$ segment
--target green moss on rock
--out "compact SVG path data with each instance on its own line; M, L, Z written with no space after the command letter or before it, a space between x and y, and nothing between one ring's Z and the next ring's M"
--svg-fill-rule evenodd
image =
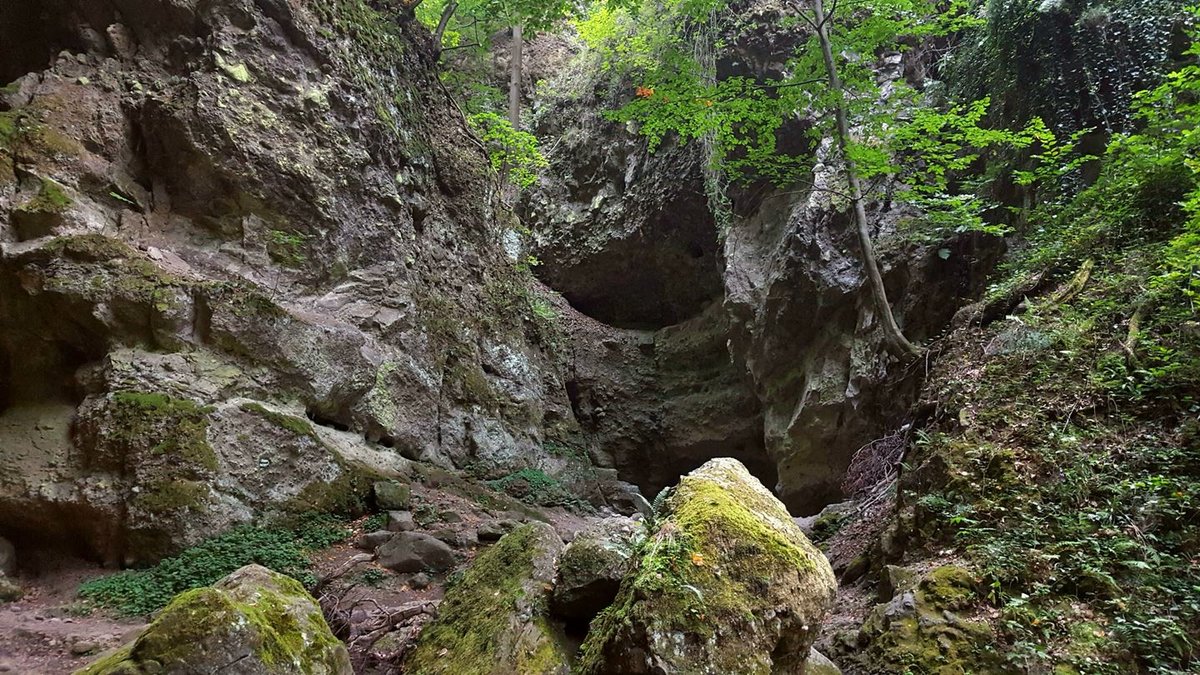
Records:
M107 436L118 445L116 449L122 457L148 450L151 455L164 455L187 466L208 471L216 471L219 462L207 438L209 415L215 410L210 406L204 406L188 399L178 399L162 393L125 390L113 393L108 411Z
M617 600L594 621L582 649L578 669L582 673L634 671L648 667L647 658L682 672L770 673L800 666L833 599L837 584L824 556L809 543L781 504L734 459L717 459L684 477L674 494L665 501L663 519L656 532L642 544L636 570L623 581Z
M901 592L889 602L876 606L861 628L858 637L859 653L856 658L867 673L894 673L898 667L906 667L915 672L943 675L980 672L996 672L1000 665L989 646L995 638L987 622L956 614L978 604L977 582L966 568L949 565L933 569L920 580L915 591Z
M568 654L555 637L555 630L544 616L547 575L560 543L550 526L530 523L516 529L480 555L447 594L439 609L439 616L422 631L417 646L406 661L406 672L426 674L441 673L460 675L509 672L526 674L565 673Z
M248 401L240 406L241 410L258 416L287 431L297 435L316 439L317 436L312 426L306 419L270 410L258 403Z
M250 674L276 674L347 675L351 673L348 655L344 646L334 638L316 603L295 580L252 564L233 573L213 586L186 591L177 596L132 644L105 656L80 671L77 675L104 675L165 672L217 672L237 662L239 672Z

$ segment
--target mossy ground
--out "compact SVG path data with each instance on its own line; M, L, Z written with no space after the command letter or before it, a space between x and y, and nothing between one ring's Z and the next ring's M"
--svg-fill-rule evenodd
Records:
M1195 667L1200 653L1200 576L1194 564L1200 545L1193 526L1200 514L1200 471L1197 414L1200 410L1200 338L1193 306L1181 295L1130 292L1148 287L1163 245L1160 240L1090 242L1090 263L1076 258L1059 274L1059 286L1024 302L1024 312L985 326L959 329L934 371L925 396L936 415L921 431L906 461L912 468L901 485L901 501L914 516L913 546L960 549L981 572L989 588L987 603L998 609L996 644L979 647L1002 657L1009 668L1089 673L1182 672ZM989 301L1002 302L1006 287L1003 283ZM1094 628L1081 634L1076 627L1086 623Z

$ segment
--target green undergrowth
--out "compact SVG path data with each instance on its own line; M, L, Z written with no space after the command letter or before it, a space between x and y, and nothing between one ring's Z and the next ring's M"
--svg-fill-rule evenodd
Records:
M326 514L306 513L269 525L244 525L207 540L147 569L127 571L83 583L78 591L82 598L123 615L144 615L161 609L178 594L191 589L209 585L247 564L259 564L310 585L315 582L307 553L344 540L350 533L341 522Z
M533 506L561 506L574 511L589 513L594 511L594 507L586 501L568 491L563 484L540 469L526 468L487 482L488 486L495 490L507 494Z
M1195 672L1200 662L1200 473L1200 172L1193 158L1200 145L1199 67L1189 66L1137 100L1142 132L1114 138L1094 184L1074 197L1043 205L1031 215L1031 231L986 302L1001 303L1026 279L1042 274L1050 281L997 322L957 333L928 385L927 396L941 411L918 435L904 499L914 505L918 534L934 547L951 542L966 552L985 576L1003 640L995 649L1016 669L1062 673Z

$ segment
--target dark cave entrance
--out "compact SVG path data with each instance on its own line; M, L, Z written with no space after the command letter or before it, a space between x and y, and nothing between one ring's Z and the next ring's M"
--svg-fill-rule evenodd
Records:
M708 305L722 296L724 263L716 224L703 196L690 195L665 206L657 218L622 237L614 236L603 241L597 250L582 253L578 250L545 250L537 252L544 262L534 270L544 283L560 293L578 311L610 326L642 330L654 330L676 324L700 314Z
M730 457L739 461L769 490L778 497L776 490L778 475L776 465L768 456L760 440L742 439L734 443L726 441L709 441L683 448L660 447L639 471L631 467L621 478L636 485L649 502L665 488L677 485L681 477L698 468L708 461L720 457Z
M70 2L63 0L6 0L0 4L0 85L6 84L28 73L43 70L52 64L59 53L64 50L78 53L90 51L89 41L103 42L102 31L116 19L106 2L83 3L82 13Z

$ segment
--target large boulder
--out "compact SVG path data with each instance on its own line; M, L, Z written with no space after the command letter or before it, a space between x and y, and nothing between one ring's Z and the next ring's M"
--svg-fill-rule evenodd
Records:
M191 590L178 595L148 628L130 644L111 652L80 671L76 675L137 675L153 673L191 674L233 672L243 675L279 675L295 673L309 675L353 675L346 647L333 636L318 605L296 580L252 564L236 571L212 586Z
M416 646L407 659L405 672L427 675L442 673L457 675L485 673L497 674L518 673L523 675L562 674L569 672L568 653L556 629L544 614L549 586L553 581L555 560L562 548L562 543L552 527L544 523L532 523L517 528L480 554L458 582L449 589L439 609L438 618L423 629Z
M583 674L684 672L695 673L799 673L836 594L836 579L826 559L803 535L784 506L736 460L719 457L683 477L678 487L662 502L657 514L658 527L642 547L636 570L625 578L616 601L593 622L576 668Z
M630 518L608 518L594 524L578 534L565 548L559 559L557 577L551 600L551 609L557 615L570 620L590 620L611 603L617 595L622 580L632 568L636 537L641 526Z

